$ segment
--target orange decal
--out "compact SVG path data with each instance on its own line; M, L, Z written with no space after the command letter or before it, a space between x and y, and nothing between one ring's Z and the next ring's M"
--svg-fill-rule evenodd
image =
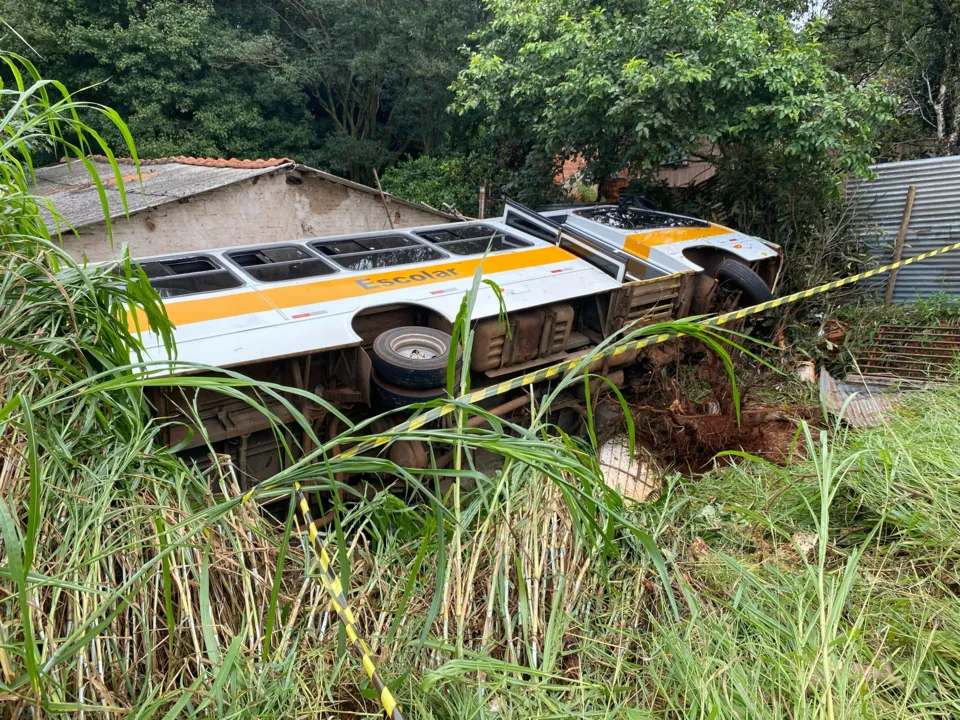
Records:
M401 266L369 275L336 276L323 280L295 285L250 290L216 298L202 297L166 302L166 309L171 320L176 326L273 310L280 310L353 297L361 297L382 292L460 279L470 279L481 263L481 257L465 260L449 260L445 263L426 266ZM512 253L488 256L483 267L483 276L524 268L541 266L576 259L571 254L555 246L550 246ZM142 313L139 317L141 330L147 329ZM135 329L131 319L130 330Z
M201 298L176 302L164 302L170 320L176 325L207 321L248 314L275 310L260 293L253 289L224 296ZM137 318L141 332L148 329L145 314L138 310ZM128 319L128 327L132 333L135 329L133 319Z
M276 308L281 309L401 289L406 286L424 285L471 277L481 263L481 257L468 260L455 261L423 267L411 266L401 266L374 274L333 278L327 280L298 285L264 289L263 294ZM484 275L555 263L573 259L568 252L552 246L516 253L489 256L484 265Z
M626 237L624 244L624 250L633 255L642 259L648 259L651 247L734 233L730 229L717 225L712 225L708 228L667 228L631 234Z

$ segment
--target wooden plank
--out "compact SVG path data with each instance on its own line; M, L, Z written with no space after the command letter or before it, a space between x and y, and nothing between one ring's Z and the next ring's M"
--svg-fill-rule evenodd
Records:
M917 189L915 185L909 185L908 191L903 215L900 228L894 246L892 263L900 262L907 232L910 221L912 210ZM885 296L885 306L891 306L899 267L890 271L887 281Z

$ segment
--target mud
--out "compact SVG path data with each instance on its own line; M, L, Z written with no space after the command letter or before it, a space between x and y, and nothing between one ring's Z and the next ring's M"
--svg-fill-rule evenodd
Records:
M816 406L792 406L768 407L750 400L748 388L741 388L741 408L738 418L729 379L723 367L716 358L708 354L693 359L688 355L681 360L682 355L674 351L655 358L654 368L674 365L662 373L648 372L642 381L633 385L632 413L635 421L638 443L647 449L662 468L674 468L685 474L702 473L718 464L730 463L733 457L717 455L729 451L746 453L777 464L784 464L799 452L795 439L800 420L815 421L817 414ZM689 395L690 384L701 386L699 402L692 402ZM677 367L682 363L688 364L684 381L678 381Z
M717 464L729 462L731 457L717 457L720 452L731 451L744 452L778 464L785 464L796 451L794 441L800 416L785 409L757 408L743 411L739 425L734 414L684 414L675 407L665 411L647 406L639 406L636 413L638 441L656 457L662 467L673 467L687 474L703 472Z

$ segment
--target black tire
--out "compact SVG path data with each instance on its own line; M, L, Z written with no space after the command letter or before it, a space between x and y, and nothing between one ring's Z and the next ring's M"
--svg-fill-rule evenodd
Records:
M718 266L716 272L716 278L721 288L727 292L740 291L742 295L741 307L748 307L772 300L773 296L769 288L759 275L745 265L735 260L725 259Z
M372 378L375 394L381 408L392 410L399 409L415 403L421 403L446 396L446 390L443 386L426 389L413 389L401 387L391 383L380 377L374 371Z
M452 339L450 335L432 328L411 326L388 330L377 336L372 347L372 361L374 369L381 379L390 384L409 389L445 388L448 359ZM462 363L461 350L457 347L457 368Z

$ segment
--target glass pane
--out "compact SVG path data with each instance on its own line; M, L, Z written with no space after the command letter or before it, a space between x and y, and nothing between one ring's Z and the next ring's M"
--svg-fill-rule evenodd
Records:
M617 206L606 206L576 211L576 214L608 226L628 230L647 230L651 229L684 227L705 228L709 227L709 223L691 218L677 217L653 211L641 210L634 208L621 208Z
M357 243L363 246L368 250L377 250L390 249L416 245L415 241L403 236L378 236L376 237L361 238L356 240Z
M344 257L337 257L333 260L345 268L352 270L369 270L440 259L444 256L432 248L425 246L416 246L394 250Z
M310 256L305 250L296 246L285 246L279 247L264 248L260 252L270 260L274 262L284 262L309 258Z
M459 235L457 235L452 232L443 230L419 233L419 236L432 242L440 244L441 243L455 241L461 239Z
M367 249L355 241L349 240L342 240L340 241L333 241L322 243L313 243L311 246L327 256L332 256L362 252Z
M498 233L501 232L492 227L484 225L476 225L457 228L456 230L461 238L467 239L474 238L489 237Z
M178 275L214 270L218 267L209 259L202 257L190 257L158 261L174 274Z
M262 265L268 261L259 252L253 251L249 252L240 252L230 253L228 256L236 263L243 267Z
M261 282L276 282L320 276L333 273L336 271L320 259L311 259L309 260L270 264L254 267L244 268L252 277Z
M140 267L149 279L173 275L173 272L166 268L166 266L159 262L146 262L138 264ZM134 265L137 264L134 260Z
M151 285L155 288L160 296L165 298L230 289L242 286L242 282L236 277L226 270L219 270L211 272L207 272L184 276L170 276L150 281Z
M552 231L545 226L541 226L518 215L514 214L509 214L506 221L508 225L547 242L555 243L557 239L556 231ZM562 223L562 220L557 221Z
M482 254L490 244L492 252L522 247L529 247L530 243L508 235L492 226L484 225L473 225L419 233L420 236L441 246L446 251L460 255Z
M294 246L277 247L240 251L228 253L229 258L243 267L258 266L280 262L286 262L310 258L311 257L304 249Z
M469 239L443 245L444 250L454 254L461 255L481 254L485 252L490 245L490 252L495 252L520 247L520 244L507 239L504 235L501 234L494 237L492 241L488 238Z
M327 256L343 255L371 251L391 249L418 245L412 239L399 235L385 235L362 238L322 241L314 241L311 246Z

